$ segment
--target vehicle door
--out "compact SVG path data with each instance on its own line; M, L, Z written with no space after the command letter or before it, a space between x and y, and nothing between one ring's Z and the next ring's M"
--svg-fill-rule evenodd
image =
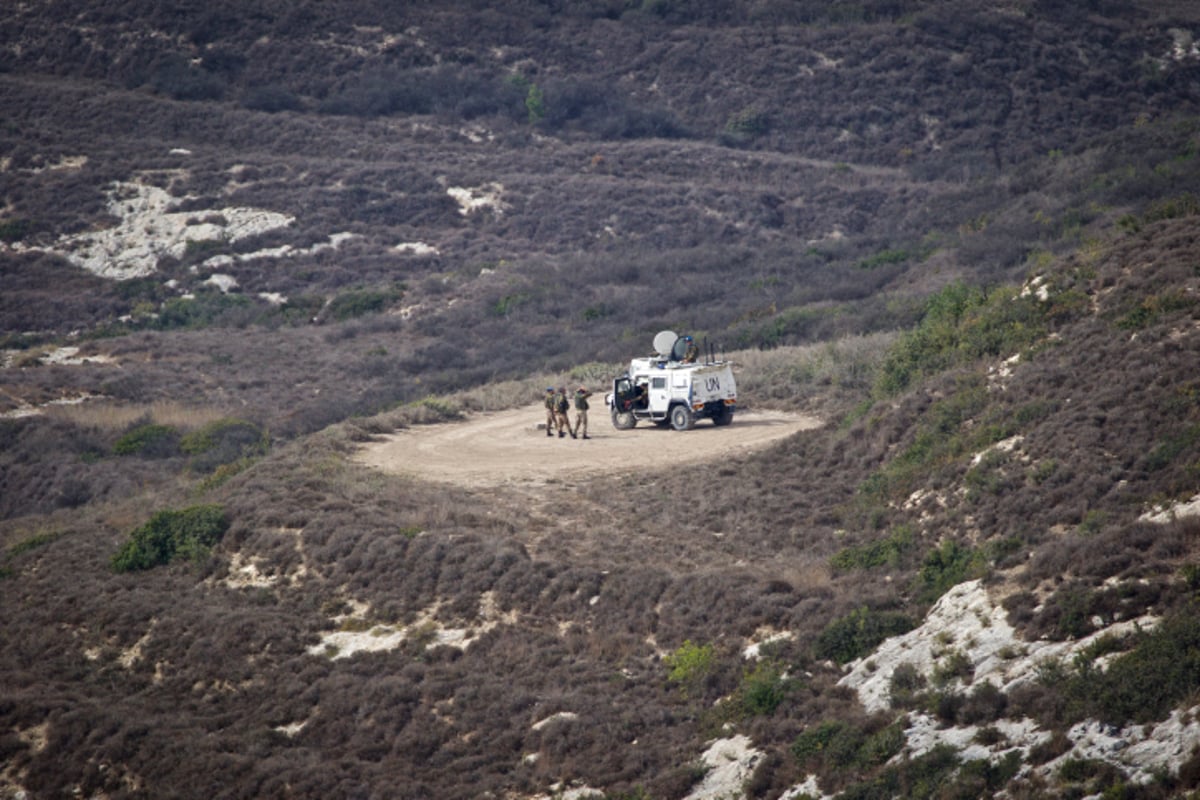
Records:
M669 406L670 396L670 390L667 375L652 375L649 384L649 410L653 415L666 414Z

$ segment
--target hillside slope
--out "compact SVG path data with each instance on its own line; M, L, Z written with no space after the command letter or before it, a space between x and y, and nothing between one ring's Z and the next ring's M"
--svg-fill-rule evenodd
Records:
M822 791L908 793L919 779L953 792L1071 793L1075 786L1121 786L1128 796L1168 796L1193 786L1186 727L1137 766L1099 752L1087 720L1152 728L1195 691L1194 643L1195 519L1145 516L1194 494L1200 423L1192 361L1200 320L1191 217L1151 223L1080 260L1051 264L1024 292L950 290L922 325L892 346L878 374L897 358L928 374L841 425L796 435L764 453L732 457L719 467L684 465L652 482L618 475L528 488L465 491L371 472L349 459L364 432L446 415L455 405L428 404L281 446L223 484L192 479L189 496L222 507L231 527L209 557L120 575L107 567L132 527L144 521L145 495L5 522L7 781L41 796L68 791L191 796L185 785L211 796L401 792L414 796L535 795L556 786L586 785L615 796L682 797L700 789L706 739L747 735L740 757L748 795L772 797L807 780ZM981 577L995 612L964 610L926 639L935 649L926 661L870 655L883 638L910 630L947 587ZM1018 659L1045 638L1075 644L1074 656L992 683L984 658ZM869 674L890 670L882 706L839 688L845 664L859 658ZM988 650L963 624L995 614L1013 638ZM24 452L34 428L7 423L10 452ZM1140 618L1143 632L1119 625L1101 640L1080 637ZM1051 766L1018 774L1019 761ZM813 365L815 351L791 363Z
M1181 797L1200 791L1197 745L1200 429L1198 15L1193 3L712 2L317 3L95 4L42 0L19 4L0 26L0 477L0 795L116 797L755 797ZM827 424L715 461L680 456L661 468L461 486L363 466L363 446L401 430L526 407L548 384L603 386L664 327L705 338L739 363L740 402L751 411L813 414Z

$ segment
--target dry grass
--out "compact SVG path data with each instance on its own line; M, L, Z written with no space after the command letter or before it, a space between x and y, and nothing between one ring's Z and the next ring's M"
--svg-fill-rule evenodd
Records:
M794 591L801 593L815 593L829 588L832 584L831 572L827 560L814 559L807 562L797 558L795 561L782 565L768 573L768 576L784 581L791 586Z
M890 331L864 335L853 335L810 345L785 346L767 350L747 349L728 354L735 364L741 405L759 404L787 409L803 408L828 412L834 412L862 397L872 382L877 367L890 345L896 340L897 332Z
M94 428L104 431L118 431L143 422L170 426L182 430L194 430L228 416L227 411L211 406L191 406L175 401L123 404L98 401L75 405L47 407L46 415L84 427Z

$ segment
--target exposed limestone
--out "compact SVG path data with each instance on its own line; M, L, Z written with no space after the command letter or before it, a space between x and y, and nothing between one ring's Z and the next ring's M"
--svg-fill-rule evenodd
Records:
M974 682L989 681L1004 691L1033 678L1038 663L1048 660L1069 658L1104 635L1123 635L1155 626L1157 618L1147 617L1118 623L1081 639L1068 642L1026 641L1019 638L1007 619L1007 612L992 600L979 580L959 584L941 597L931 610L921 626L908 633L886 640L871 655L852 663L839 684L856 690L864 706L870 711L884 710L890 706L890 681L895 668L908 663L927 677L948 656L965 656L973 667Z
M1122 637L1156 626L1158 619L1151 616L1119 622L1078 640L1059 642L1021 640L1008 622L1003 607L993 602L980 580L959 584L940 598L919 628L883 642L871 655L851 663L839 684L855 689L869 712L890 708L890 681L897 667L908 664L928 679L945 658L966 658L973 670L972 687L988 681L1006 693L1016 686L1035 679L1039 663L1069 660L1104 636ZM1074 747L1057 759L1039 767L1039 772L1049 775L1067 758L1105 760L1128 772L1137 783L1151 780L1156 771L1177 769L1200 741L1200 724L1194 712L1174 712L1168 720L1153 726L1133 725L1119 729L1092 721L1080 723L1067 732ZM992 725L1004 735L1000 743L991 747L976 742L977 726L947 727L929 715L914 712L908 715L905 754L916 757L939 745L949 745L960 751L961 758L996 760L1016 748L1026 753L1051 735L1029 720L1001 720ZM967 690L956 678L949 688Z
M702 782L686 796L684 800L717 800L721 798L742 797L742 788L753 773L755 767L762 756L762 752L753 748L749 737L740 734L729 738L716 740L702 756L701 760L709 769Z
M190 242L215 241L233 242L291 225L295 218L284 214L253 208L233 207L201 212L181 212L172 210L179 201L166 190L139 180L115 185L109 192L108 211L119 220L115 227L64 237L47 250L61 255L76 265L103 278L126 280L153 274L161 257L182 258Z
M753 635L750 642L743 650L742 654L744 660L759 660L762 656L762 649L774 643L793 640L795 636L791 631L780 631L767 627L761 627Z
M507 206L502 199L504 188L501 184L493 182L482 186L466 188L460 187L449 187L446 191L460 206L460 214L467 216L476 211L483 209L489 209L498 215L503 213Z
M327 242L319 243L307 248L295 248L290 245L284 245L236 255L224 254L207 259L199 265L196 271L222 268L259 259L278 259L314 255L319 253L338 249L347 241L357 238L356 234L342 232L330 235Z
M440 255L439 250L435 247L423 242L406 242L395 245L392 249L396 253L421 256L428 255Z
M1148 511L1140 516L1138 520L1160 524L1165 524L1176 520L1200 516L1200 493L1186 501Z
M330 633L323 637L320 643L309 648L309 654L326 655L333 659L347 658L358 652L374 652L395 649L411 640L421 643L425 649L444 645L464 650L483 634L501 624L513 625L517 620L515 612L503 612L497 607L493 593L487 592L480 597L480 619L466 628L447 627L436 620L440 606L436 604L422 612L414 623L406 626L379 624L371 626L366 630L343 630ZM343 620L343 625L350 624L357 617Z
M547 717L535 723L531 726L531 730L538 731L555 722L567 722L579 720L578 714L571 712L558 712Z

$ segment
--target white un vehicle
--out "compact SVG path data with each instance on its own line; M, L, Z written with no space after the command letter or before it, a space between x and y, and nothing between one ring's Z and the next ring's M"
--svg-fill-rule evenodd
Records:
M690 336L677 336L673 331L661 331L654 339L655 356L631 359L628 371L614 380L612 392L605 397L615 427L620 430L633 429L639 421L649 421L681 431L691 429L697 420L710 419L718 426L731 424L736 407L736 386L730 362L715 359L711 350L702 356Z

